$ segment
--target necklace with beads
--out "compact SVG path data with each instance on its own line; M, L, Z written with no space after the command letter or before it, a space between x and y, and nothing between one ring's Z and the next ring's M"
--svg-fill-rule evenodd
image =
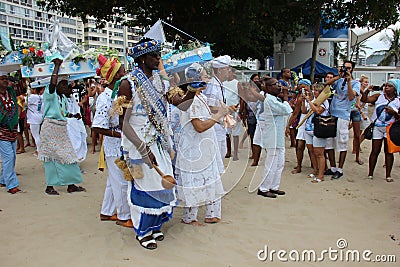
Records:
M11 111L12 108L14 103L12 99L9 95L8 91L6 91L5 94L1 94L1 101L5 110L7 111Z

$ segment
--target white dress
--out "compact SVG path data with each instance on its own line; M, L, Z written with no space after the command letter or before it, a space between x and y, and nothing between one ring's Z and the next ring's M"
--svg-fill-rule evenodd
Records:
M87 151L87 140L86 142L87 134L86 129L82 119L72 118L67 118L67 131L72 144L78 158L78 163L82 162L86 159ZM74 98L70 97L71 98L67 98L67 112L74 114L80 113L80 108L78 104Z
M220 176L224 169L222 159L218 150L218 141L213 127L201 133L197 132L191 122L194 119L206 120L210 118L211 114L207 104L207 98L201 94L194 98L193 102L189 109L185 112L181 111L181 122L182 128L178 145L176 168L179 172L178 191L179 198L184 206L189 207L193 207L210 203L222 197L224 192Z

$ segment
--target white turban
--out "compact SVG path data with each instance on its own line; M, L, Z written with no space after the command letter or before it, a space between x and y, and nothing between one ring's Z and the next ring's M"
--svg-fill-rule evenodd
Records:
M0 71L0 76L8 76L8 72L4 71Z
M211 61L213 69L214 68L224 68L229 66L231 62L231 57L227 55L226 55L215 58Z

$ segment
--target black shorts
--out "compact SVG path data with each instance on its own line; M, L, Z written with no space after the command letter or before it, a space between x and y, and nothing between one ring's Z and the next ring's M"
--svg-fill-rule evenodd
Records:
M19 118L18 122L19 128L19 129L18 133L22 133L24 132L25 118Z

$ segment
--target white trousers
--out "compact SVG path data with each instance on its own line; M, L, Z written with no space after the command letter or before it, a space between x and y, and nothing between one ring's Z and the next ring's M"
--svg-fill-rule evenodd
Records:
M221 198L217 200L212 202L213 203L207 204L205 206L206 212L205 214L205 218L216 218L221 219ZM198 207L185 207L183 210L182 220L186 223L190 223L197 220Z
M110 216L114 214L114 210L116 209L118 220L126 220L130 219L130 209L128 203L127 197L128 187L127 181L124 179L122 171L118 168L114 162L117 157L110 156L105 158L107 166L108 172L107 182L104 195L101 211L101 214Z
M31 133L35 141L36 146L37 150L38 152L40 148L40 133L39 135L40 129L40 124L30 124L30 127Z
M278 190L279 188L282 172L284 167L285 157L285 148L267 148L266 151L266 157L265 162L263 179L259 189L264 192L271 190Z
M226 139L222 140L224 141L218 141L219 150L221 155L221 159L224 159L226 155L227 151L227 146Z

